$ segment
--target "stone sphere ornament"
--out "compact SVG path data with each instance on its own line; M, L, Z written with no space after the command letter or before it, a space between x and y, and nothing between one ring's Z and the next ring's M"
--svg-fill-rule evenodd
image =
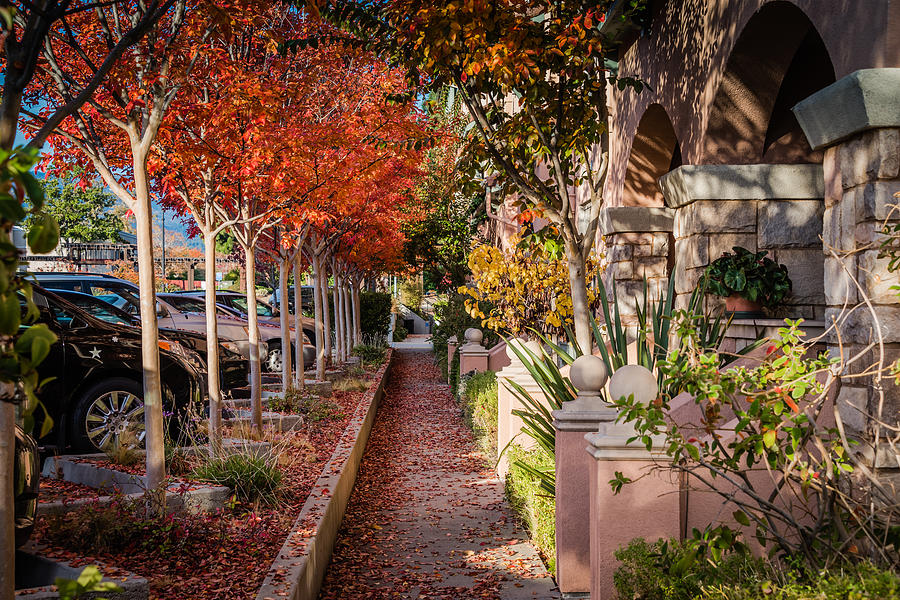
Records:
M610 379L608 391L610 399L614 401L633 395L636 402L647 406L658 397L658 387L656 378L651 371L641 365L625 365L616 370Z
M597 356L591 355L582 355L574 360L571 366L569 376L572 383L577 390L581 393L598 393L602 390L608 379L608 370L603 360Z
M469 343L480 344L483 339L483 333L480 329L474 328L468 328L465 332L466 339Z

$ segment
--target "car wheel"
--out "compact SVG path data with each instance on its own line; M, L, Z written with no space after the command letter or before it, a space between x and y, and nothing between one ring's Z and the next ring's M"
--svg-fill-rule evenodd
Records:
M267 371L271 373L280 373L282 369L282 354L281 347L270 343L267 358L265 364Z
M75 410L73 428L75 445L82 451L105 450L120 441L142 447L145 440L143 390L139 382L125 378L109 378L92 386L81 395Z

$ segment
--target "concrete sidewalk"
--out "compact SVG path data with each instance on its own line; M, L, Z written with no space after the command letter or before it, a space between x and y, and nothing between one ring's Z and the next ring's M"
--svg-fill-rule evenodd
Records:
M471 434L462 421L458 409L432 361L431 353L399 349L396 363L373 430L320 598L325 600L375 598L436 599L492 598L506 600L559 598L555 585L503 498L503 485L477 455Z

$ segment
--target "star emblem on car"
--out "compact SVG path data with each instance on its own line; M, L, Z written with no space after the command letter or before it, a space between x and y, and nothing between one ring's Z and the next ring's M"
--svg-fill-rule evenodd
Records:
M91 358L98 359L100 358L100 350L95 347L93 347L90 352L90 354Z

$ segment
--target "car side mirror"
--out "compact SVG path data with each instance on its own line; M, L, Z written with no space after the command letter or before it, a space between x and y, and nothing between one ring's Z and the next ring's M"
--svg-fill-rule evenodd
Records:
M156 307L156 311L157 317L165 317L169 316L169 313L167 309L161 303L157 302Z

